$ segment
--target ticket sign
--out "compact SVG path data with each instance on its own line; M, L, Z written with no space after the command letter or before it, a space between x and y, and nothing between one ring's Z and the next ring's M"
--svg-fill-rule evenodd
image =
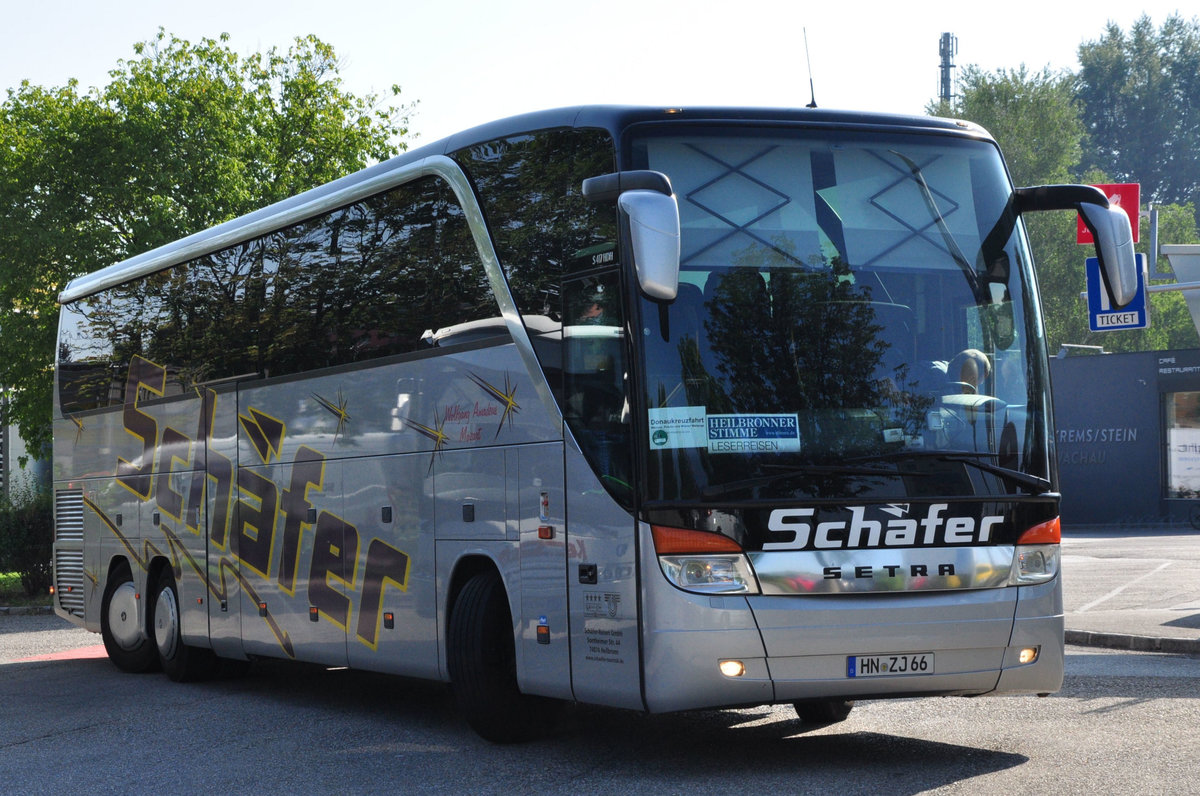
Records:
M1130 219L1132 233L1134 243L1139 242L1139 232L1140 184L1133 183L1129 184L1099 184L1092 186L1101 190L1109 198L1110 205L1119 207L1126 212ZM1081 217L1077 217L1077 244L1090 244L1094 242L1092 234L1087 228Z
M1090 258L1086 260L1085 270L1089 316L1089 327L1091 331L1110 331L1148 328L1149 322L1145 273L1146 266L1145 255L1137 253L1137 291L1133 300L1127 306L1117 309L1109 305L1109 297L1103 285L1098 258Z

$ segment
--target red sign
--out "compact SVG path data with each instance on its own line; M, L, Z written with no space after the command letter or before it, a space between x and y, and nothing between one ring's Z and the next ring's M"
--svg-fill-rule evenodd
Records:
M1130 219L1134 244L1139 242L1139 230L1140 184L1100 184L1093 186L1103 191L1108 198L1111 205L1119 207L1126 212ZM1077 244L1093 244L1093 236L1084 223L1081 217L1077 217Z

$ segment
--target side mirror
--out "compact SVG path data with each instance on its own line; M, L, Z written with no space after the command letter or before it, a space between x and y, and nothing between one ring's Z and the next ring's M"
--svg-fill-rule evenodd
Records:
M1016 212L1068 209L1077 210L1092 234L1102 276L1113 306L1117 308L1125 306L1135 297L1137 289L1137 268L1129 217L1121 210L1110 206L1102 191L1091 186L1077 185L1049 185L1015 189L1014 202Z
M679 210L674 196L646 190L623 191L618 200L618 206L629 218L634 265L641 290L650 298L663 301L672 301L677 297L681 251Z
M663 173L652 171L627 171L585 179L582 184L583 196L591 202L616 201L620 210L629 219L633 261L641 290L650 298L661 301L672 301L677 297L681 250L679 209L668 178Z
M1114 307L1119 308L1128 304L1135 297L1137 289L1137 268L1129 216L1123 211L1113 206L1103 207L1093 204L1080 204L1079 211L1085 224L1092 233L1097 254Z

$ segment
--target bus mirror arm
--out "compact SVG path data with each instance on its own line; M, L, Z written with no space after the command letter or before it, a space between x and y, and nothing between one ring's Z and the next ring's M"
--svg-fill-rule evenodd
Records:
M1132 301L1137 291L1137 268L1129 216L1119 208L1111 206L1102 191L1092 186L1078 185L1050 185L1016 189L1014 196L1016 212L1068 209L1077 210L1093 236L1103 282L1115 308L1120 308Z
M648 170L632 170L634 171L617 172L584 179L582 185L582 194L589 202L597 203L617 200L623 192L633 190L645 190L654 191L670 196L674 193L669 179L664 173Z

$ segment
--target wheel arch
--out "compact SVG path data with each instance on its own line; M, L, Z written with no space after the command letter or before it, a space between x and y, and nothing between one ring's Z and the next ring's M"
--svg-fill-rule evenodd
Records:
M166 556L158 555L151 559L146 568L146 576L147 590L152 588L163 570L172 567Z

